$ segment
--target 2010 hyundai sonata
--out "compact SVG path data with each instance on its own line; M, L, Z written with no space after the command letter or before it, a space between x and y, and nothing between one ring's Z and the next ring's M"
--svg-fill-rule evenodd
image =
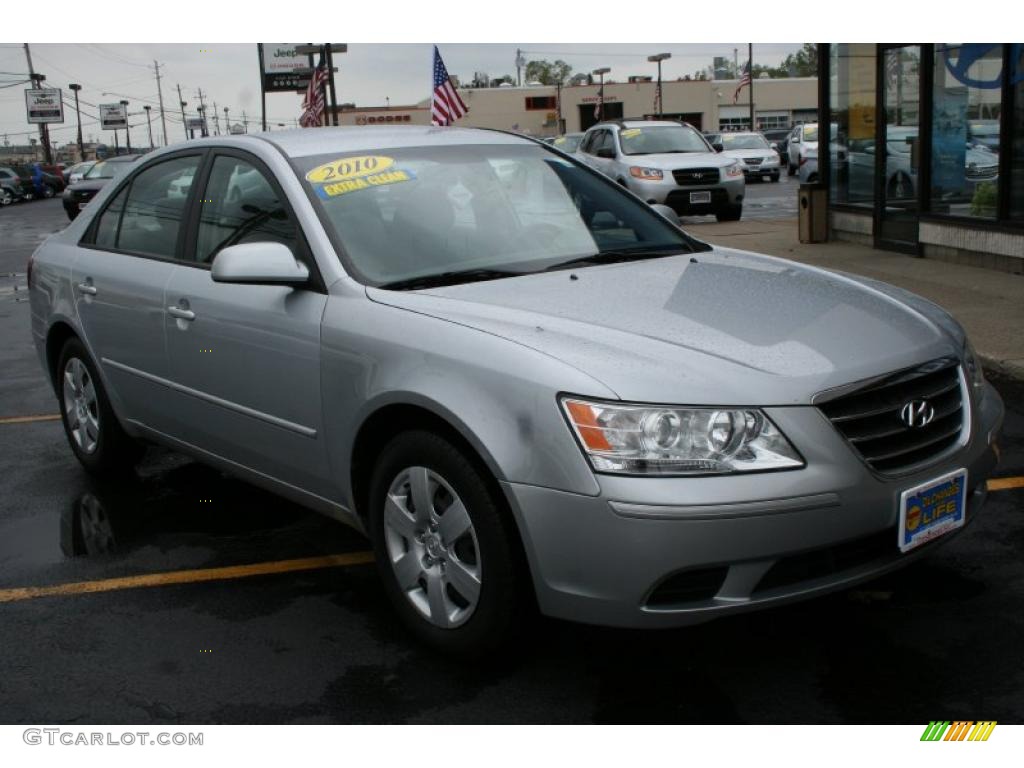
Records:
M385 128L307 130L196 141L152 153L104 190L72 224L36 250L29 271L34 342L54 385L71 449L88 471L107 472L131 466L145 441L168 445L364 530L372 539L387 592L405 621L421 638L450 651L477 651L497 644L532 603L551 616L628 628L682 625L843 588L905 564L963 527L981 509L1003 410L959 324L937 306L893 287L696 241L658 211L567 155L525 138L480 129Z

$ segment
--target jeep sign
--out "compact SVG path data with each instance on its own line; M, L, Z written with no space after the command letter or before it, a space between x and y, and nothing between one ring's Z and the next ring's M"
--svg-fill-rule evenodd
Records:
M27 113L28 123L64 123L64 117L62 95L61 89L50 88L46 89L26 89L25 94Z

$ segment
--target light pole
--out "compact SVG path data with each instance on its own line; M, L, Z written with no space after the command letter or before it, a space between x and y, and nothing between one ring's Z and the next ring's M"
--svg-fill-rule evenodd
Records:
M612 70L608 67L602 67L593 70L592 74L599 75L600 79L599 99L595 109L595 122L599 122L603 117L604 91L604 75Z
M202 122L200 130L201 130L201 137L205 137L207 134L206 124L205 109L205 105L201 105L196 109L200 117Z
M123 99L119 101L124 108L126 127L126 140L127 152L131 155L130 129L128 115L128 100Z
M224 107L223 109L225 117L225 134L230 136L231 130L230 132L229 111L229 107Z
M190 138L189 130L188 128L185 110L187 103L186 101L180 101L181 112L182 116L183 125L186 141Z
M146 113L147 119L147 125L151 149L155 148L154 147L151 122L151 105L144 105L144 109Z
M80 114L79 103L79 92L82 86L76 83L71 83L68 87L74 92L77 123L77 136L80 154L80 162L85 160L84 146L82 134Z
M672 58L670 53L660 53L648 57L648 62L656 62L658 72L657 76L656 97L656 115L661 120L663 113L662 78L662 61Z

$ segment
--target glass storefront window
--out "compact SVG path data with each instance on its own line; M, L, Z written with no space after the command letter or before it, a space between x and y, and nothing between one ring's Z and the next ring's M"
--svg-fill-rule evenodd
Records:
M935 44L932 125L932 157L931 208L933 212L995 219L998 209L998 175L1001 146L999 124L1001 108L1003 58L1001 44Z
M874 147L876 119L875 100L876 45L872 44L834 44L830 46L829 78L830 93L829 113L832 126L832 139L830 143L831 169L831 200L835 203L872 205L874 198Z

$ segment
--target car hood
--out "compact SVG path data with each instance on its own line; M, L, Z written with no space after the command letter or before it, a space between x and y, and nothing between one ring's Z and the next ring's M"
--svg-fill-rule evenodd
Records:
M83 180L67 187L74 193L83 192L97 192L113 179L94 179L92 180Z
M622 162L644 167L651 167L666 170L693 168L722 168L733 164L735 160L720 153L688 152L684 153L652 154L646 155L622 155Z
M778 405L805 404L820 391L960 352L959 326L940 308L901 289L747 252L718 248L709 252L414 291L366 290L370 300L479 329L537 350L589 374L627 400L668 403Z

